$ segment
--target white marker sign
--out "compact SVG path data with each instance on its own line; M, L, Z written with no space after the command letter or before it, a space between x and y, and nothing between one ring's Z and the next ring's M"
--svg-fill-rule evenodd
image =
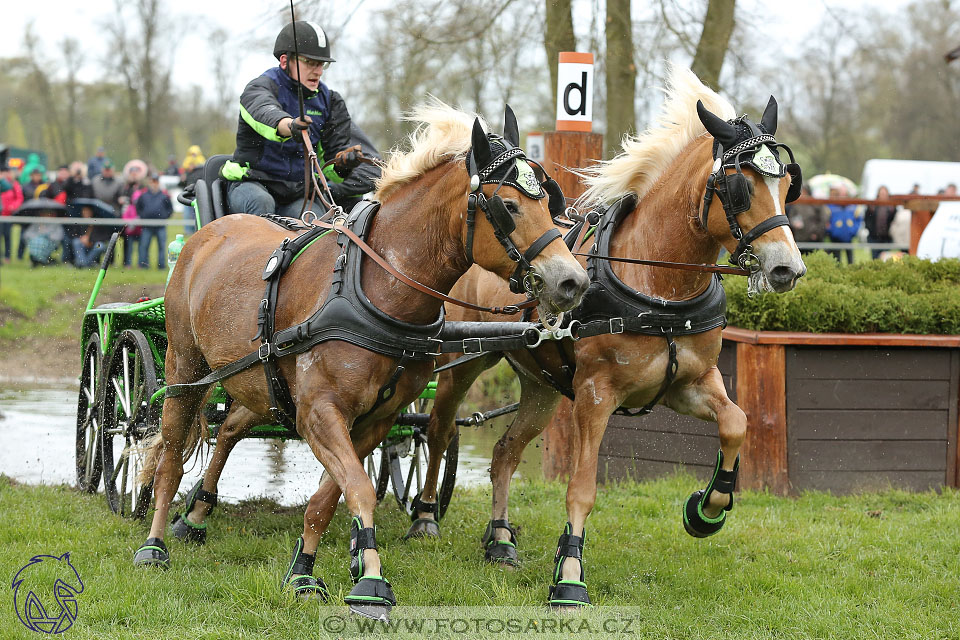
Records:
M575 131L588 132L592 131L593 70L593 53L569 52L561 52L559 56L558 73L556 129L560 131Z

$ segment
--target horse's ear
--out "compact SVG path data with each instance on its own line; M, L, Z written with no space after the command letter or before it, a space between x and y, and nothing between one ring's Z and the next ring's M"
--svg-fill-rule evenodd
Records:
M774 97L771 95L762 116L760 124L761 124L768 135L774 135L777 128L778 104Z
M472 144L474 161L478 170L484 168L489 163L491 156L490 146L485 132L480 124L479 117L474 122L472 134Z
M504 139L516 147L520 147L520 141L518 123L515 115L508 103L505 107L504 120L504 128L503 133Z
M735 127L706 109L701 100L697 100L697 111L700 120L708 132L721 144L724 149L729 149L736 142L737 134Z

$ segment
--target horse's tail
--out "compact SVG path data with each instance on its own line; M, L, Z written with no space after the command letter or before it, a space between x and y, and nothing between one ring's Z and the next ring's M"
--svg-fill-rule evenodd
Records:
M182 456L182 465L186 463L197 451L200 445L209 435L209 426L203 409L206 404L206 400L213 388L199 405L194 418L191 422L188 430ZM153 481L157 469L162 458L164 448L163 444L162 433L159 431L146 439L143 444L144 454L144 463L139 475L139 482L144 486Z

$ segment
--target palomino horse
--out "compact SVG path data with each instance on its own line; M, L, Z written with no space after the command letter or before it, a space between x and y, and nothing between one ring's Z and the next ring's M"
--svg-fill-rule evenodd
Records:
M384 438L399 411L417 397L433 374L435 347L408 354L405 344L420 344L408 334L416 329L429 344L442 325L441 300L404 283L358 250L360 244L347 237L342 224L301 251L282 278L276 305L276 327L290 327L313 317L332 337L297 355L280 357L277 364L295 409L295 427L328 473L306 508L303 532L282 582L301 596L327 598L326 585L311 576L320 535L327 529L341 491L353 517L350 542L351 574L356 584L345 601L379 618L396 602L389 584L383 579L374 534L375 490L360 461ZM515 275L521 253L535 245L542 249L526 270L535 273L541 312L555 314L577 305L589 282L585 271L555 234L544 193L517 146L519 138L514 114L508 109L504 137L484 133L480 120L438 102L415 112L421 124L411 138L411 152L395 155L384 170L379 189L382 205L375 217L354 214L346 224L399 273L444 294L474 262L505 278ZM255 216L230 215L203 227L186 243L169 284L165 303L168 340L166 380L171 386L200 380L211 371L248 355L255 346L264 282L278 253L273 250L294 233ZM184 457L197 445L207 384L166 396L162 413L162 448L155 474L156 506L148 541L135 555L135 564L169 566L169 554L162 541L171 503L182 477ZM222 385L235 401L218 434L216 449L198 501L206 509L216 500L216 479L231 448L253 426L273 423L278 402L258 365L226 378ZM334 319L353 318L349 326L323 321L322 309L334 309ZM400 334L372 334L363 326L387 327ZM488 214L468 217L468 202ZM266 352L283 347L280 340ZM312 323L303 329L312 336Z
M569 480L566 502L568 521L558 545L550 602L553 606L577 606L589 602L581 563L585 521L595 502L599 446L610 415L619 408L651 408L657 403L719 425L720 448L715 474L707 488L692 495L685 506L684 525L693 536L707 536L718 531L732 505L739 451L747 429L746 415L727 396L717 366L724 309L723 291L713 273L597 260L590 257L591 287L573 316L579 320L579 340L506 354L521 382L520 408L515 420L494 448L491 470L493 489L492 515L483 538L486 560L514 565L517 561L515 532L508 519L509 485L525 446L545 428L563 392L574 397L572 430L578 435L575 471ZM751 287L785 293L806 270L783 214L783 205L799 192L799 167L792 163L784 167L775 151L776 103L772 97L759 126L744 118L734 120L734 108L687 70L672 73L670 91L657 125L624 145L623 154L588 171L587 202L616 204L602 217L591 254L700 264L715 262L723 246L743 265L752 266ZM429 505L434 502L440 455L455 432L455 412L472 381L501 357L491 353L441 373L429 429L430 464L420 500L428 506L417 513L410 536L438 533ZM457 284L453 291L477 303L502 297L506 293L494 276L474 267ZM453 312L458 320L488 319L484 314Z

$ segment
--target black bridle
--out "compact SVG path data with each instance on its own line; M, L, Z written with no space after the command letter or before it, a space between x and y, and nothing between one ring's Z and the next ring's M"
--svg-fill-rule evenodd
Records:
M478 169L473 148L467 156L467 170L471 176L470 191L468 196L466 253L468 261L473 262L473 241L476 212L479 207L492 226L495 236L511 260L518 264L509 280L510 290L514 293L526 293L536 298L542 290L543 279L533 270L532 262L553 240L562 239L562 234L555 228L548 229L522 253L510 237L517 224L498 193L505 182L518 187L530 197L538 200L548 195L548 207L552 216L557 206L561 212L565 205L563 195L558 184L550 178L539 164L526 159L523 150L504 138L491 133L486 136L490 144L502 147L502 151ZM482 184L496 184L497 188L488 199L481 190ZM529 164L533 163L538 167L544 179L538 180ZM524 162L531 174L521 173L519 162ZM525 178L534 182L521 187L516 181ZM532 190L535 183L540 195L533 195Z
M746 165L763 176L779 178L789 174L792 180L785 199L789 204L800 196L802 177L801 171L789 146L777 142L773 135L764 132L744 115L728 123L747 130L749 137L733 145L727 152L719 142L715 142L713 155L715 160L713 171L708 178L700 220L701 227L706 231L708 213L714 194L718 196L723 206L732 236L738 243L729 261L752 272L760 268L759 258L753 252L752 242L768 231L780 226L789 226L789 220L786 215L780 214L767 218L745 233L737 220L737 215L750 209L752 200L751 185L742 171L742 165ZM785 165L781 162L777 151L780 147L789 154L790 162ZM727 173L727 169L734 169L734 173Z

